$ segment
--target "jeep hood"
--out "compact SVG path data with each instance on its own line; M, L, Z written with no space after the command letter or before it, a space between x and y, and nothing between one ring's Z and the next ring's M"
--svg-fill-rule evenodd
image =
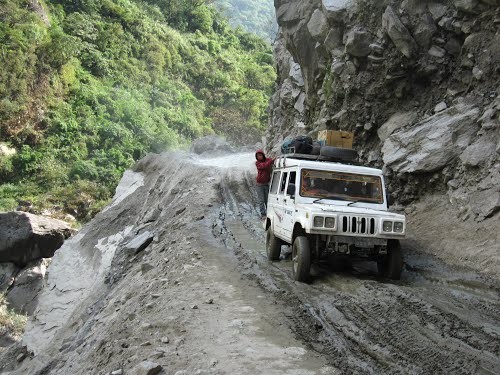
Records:
M383 216L387 218L401 219L404 215L378 209L374 209L365 207L346 206L350 202L342 202L335 204L315 203L311 205L303 205L303 208L311 212L326 212L348 214L354 214L378 216Z

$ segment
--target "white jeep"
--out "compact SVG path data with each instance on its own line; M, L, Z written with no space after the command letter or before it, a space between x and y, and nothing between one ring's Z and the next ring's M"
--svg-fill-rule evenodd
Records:
M267 208L266 231L266 247L268 259L272 261L280 260L281 246L287 244L292 246L292 275L296 281L305 281L309 279L311 262L329 258L373 260L377 262L378 270L381 275L393 279L399 279L402 271L403 263L399 239L404 238L406 229L405 215L388 212L388 197L386 193L382 170L334 162L302 159L294 156L287 156L276 159L271 182Z

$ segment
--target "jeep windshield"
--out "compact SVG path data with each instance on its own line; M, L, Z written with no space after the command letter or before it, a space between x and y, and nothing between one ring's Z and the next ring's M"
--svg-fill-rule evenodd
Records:
M304 169L301 173L300 195L303 197L314 198L319 200L324 199L383 204L383 197L381 177L377 176L336 172Z

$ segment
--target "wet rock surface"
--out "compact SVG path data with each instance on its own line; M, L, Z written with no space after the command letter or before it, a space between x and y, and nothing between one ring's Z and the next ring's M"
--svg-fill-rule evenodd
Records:
M42 289L44 284L44 280L47 268L50 263L48 259L41 259L36 261L32 261L23 269L16 274L12 287L8 291L6 297L9 307L20 314L29 315L33 314L38 304L38 294Z
M268 263L265 251L264 236L255 199L253 153L214 158L200 158L184 154L150 155L140 162L131 173L141 174L144 184L112 207L100 214L73 239L67 242L68 249L56 253L41 298L46 302L39 305L24 337L29 353L22 362L17 362L18 346L0 356L0 370L19 374L43 372L54 374L131 373L162 367L159 373L256 374L404 373L409 374L437 372L463 374L494 371L499 364L499 282L465 268L448 265L432 255L426 243L437 244L443 233L456 226L449 239L460 236L464 248L471 245L461 218L452 221L446 213L446 200L441 195L425 206L409 210L410 238L404 245L406 267L401 281L391 282L378 278L375 265L369 263L343 268L327 264L314 265L312 284L291 282L290 249L283 247L280 262ZM498 276L500 264L491 261L487 243L476 243L477 254L468 261ZM149 246L137 254L125 252L125 246L146 230L156 234ZM445 240L436 254L447 262L472 252L451 249ZM153 203L164 208L155 221L143 222ZM478 226L470 228L488 241L495 242L500 231L493 231L488 235ZM429 218L438 214L443 226L434 229ZM195 178L200 189L191 186ZM130 174L123 182L129 184Z

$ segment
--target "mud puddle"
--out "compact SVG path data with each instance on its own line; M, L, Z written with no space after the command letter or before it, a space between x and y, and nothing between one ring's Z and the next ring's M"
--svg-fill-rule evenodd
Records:
M253 196L251 184L245 183L245 178L232 171L223 177L219 190L224 203L216 225L224 229L213 233L237 254L241 267L249 277L255 277L263 287L272 292L289 308L287 315L298 337L326 356L333 366L345 373L392 373L419 374L424 373L495 374L500 366L500 303L498 283L467 270L453 268L428 255L407 248L406 268L400 281L394 282L378 278L375 264L371 262L359 263L340 271L328 265L315 266L313 270L314 278L310 284L297 283L291 280L291 265L288 248L283 246L281 261L271 263L267 261L264 242L264 231L255 211L247 207L248 197Z

